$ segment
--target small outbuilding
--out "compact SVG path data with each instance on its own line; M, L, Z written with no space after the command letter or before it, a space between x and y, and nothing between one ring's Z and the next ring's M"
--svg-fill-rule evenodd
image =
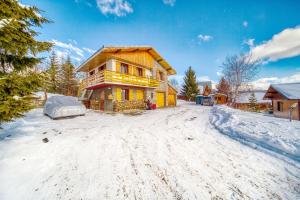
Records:
M271 101L266 99L264 99L265 91L259 90L256 90L252 91L241 91L235 102L232 106L237 109L245 110L249 110L251 109L250 106L251 105L250 100L251 94L252 96L253 92L256 99L256 102L258 110L268 110L271 106Z
M215 93L214 96L214 100L216 104L226 104L227 102L227 98L228 98L226 94L220 93Z
M274 116L285 118L289 118L291 113L291 118L295 120L300 120L300 83L288 83L284 84L272 84L268 89L264 96L264 99L272 101L272 105L273 111Z

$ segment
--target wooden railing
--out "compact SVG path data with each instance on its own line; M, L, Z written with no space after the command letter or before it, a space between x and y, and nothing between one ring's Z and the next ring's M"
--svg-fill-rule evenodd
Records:
M155 79L137 76L128 74L124 74L113 71L107 70L103 70L83 80L81 84L81 88L85 88L93 86L99 84L104 83L121 84L138 86L147 87L158 87L159 85L159 81Z

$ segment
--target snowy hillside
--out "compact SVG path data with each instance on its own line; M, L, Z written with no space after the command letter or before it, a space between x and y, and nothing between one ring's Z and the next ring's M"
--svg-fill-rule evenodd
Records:
M210 107L197 106L193 104L181 103L180 107L147 111L140 115L107 114L89 111L85 116L58 120L53 120L43 115L42 110L38 109L32 111L23 118L11 123L5 124L0 132L1 137L0 142L0 200L83 199L87 200L100 199L206 199L300 199L300 166L290 164L273 156L249 147L222 134L210 124L209 119Z
M230 108L226 106L215 106L212 110L210 118L211 123L220 131L225 134L233 138L248 144L259 148L273 152L282 156L287 157L293 160L300 162L300 121L293 121L291 122L287 119L277 118L264 114L255 113L247 112Z

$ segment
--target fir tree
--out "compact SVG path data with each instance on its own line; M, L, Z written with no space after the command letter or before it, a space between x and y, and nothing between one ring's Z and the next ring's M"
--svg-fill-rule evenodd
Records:
M50 65L46 72L47 79L46 88L48 92L55 93L59 93L60 80L59 79L59 64L58 62L56 53L53 51L50 57Z
M249 107L251 111L256 112L258 111L257 98L256 100L255 94L256 93L252 92L250 97L249 98L249 103L250 101Z
M181 94L181 95L186 96L189 100L189 101L195 97L199 92L199 90L198 85L196 81L196 76L195 72L192 68L191 65L185 73L184 82L184 83L182 87Z
M36 31L36 27L41 27L42 24L50 21L40 15L40 10L35 7L21 5L17 0L0 0L0 19L1 23L0 34L0 123L11 120L16 117L20 117L25 112L31 109L30 101L27 97L35 91L41 86L41 80L39 74L34 71L34 67L42 60L36 57L37 54L44 51L50 50L52 43L39 41L34 38L39 34Z
M62 94L69 96L76 95L77 88L78 86L77 81L75 75L75 68L71 61L70 57L68 56L66 61L64 62L63 62L61 70L61 90Z

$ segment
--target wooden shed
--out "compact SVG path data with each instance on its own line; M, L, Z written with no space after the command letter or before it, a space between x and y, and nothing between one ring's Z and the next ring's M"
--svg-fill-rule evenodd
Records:
M286 84L272 84L268 89L264 96L264 99L267 99L272 101L272 105L273 111L274 116L279 117L285 118L289 118L291 105L292 106L296 105L296 107L292 110L291 115L292 119L296 120L300 120L300 83L288 83Z

